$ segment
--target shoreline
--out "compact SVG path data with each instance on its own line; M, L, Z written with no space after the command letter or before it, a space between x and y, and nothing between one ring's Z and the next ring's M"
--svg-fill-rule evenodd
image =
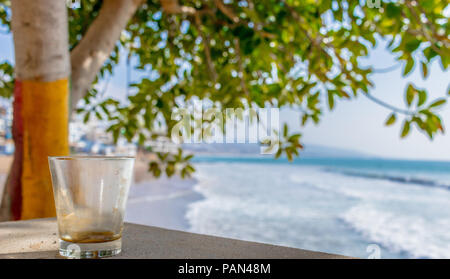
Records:
M155 178L148 170L148 163L151 158L150 155L137 154L134 169L134 182L130 188L124 221L128 222L150 226L154 226L177 230L190 231L190 223L186 216L190 204L205 198L203 195L194 190L195 185L199 182L194 178L189 178L183 179L176 175L170 178L166 177L164 174L159 178Z
M138 224L161 227L170 229L186 231L190 231L190 224L186 216L190 204L197 201L204 199L203 195L195 191L194 188L198 181L193 178L183 179L179 177L166 178L165 176L158 179L143 180L131 186L126 209L125 221Z

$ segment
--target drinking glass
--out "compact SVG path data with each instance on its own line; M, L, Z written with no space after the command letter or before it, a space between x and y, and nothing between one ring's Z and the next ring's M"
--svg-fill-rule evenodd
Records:
M59 254L69 258L94 258L112 256L120 253L122 244L121 239L123 227L123 221L128 194L133 175L134 157L86 156L61 156L57 157L49 157L49 163L52 180L59 234Z

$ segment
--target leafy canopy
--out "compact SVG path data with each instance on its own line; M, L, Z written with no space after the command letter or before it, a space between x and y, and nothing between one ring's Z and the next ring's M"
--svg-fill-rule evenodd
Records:
M161 3L168 0L148 0L138 10L117 42L117 46L98 75L98 80L112 73L122 53L138 62L134 66L146 76L131 86L133 91L126 104L110 99L101 99L94 88L88 92L78 112L84 114L86 122L92 116L110 121L110 131L116 140L122 136L130 140L137 139L143 145L146 139L167 138L176 122L170 118L173 112L186 107L194 100L208 100L211 107L221 109L230 108L291 107L301 111L300 126L309 122L318 123L326 104L331 111L339 99L352 99L361 94L392 110L385 125L392 125L399 117L403 119L402 137L407 136L413 124L431 138L444 129L437 111L445 103L449 93L437 100L427 100L427 92L411 83L405 89L406 108L396 108L370 95L372 68L361 65L360 60L381 40L389 41L389 49L403 67L403 76L410 74L416 66L421 68L424 79L429 75L428 66L436 59L447 70L450 60L448 18L443 14L449 2L439 0L403 1L381 1L380 8L370 7L363 1L303 0L244 0L240 1L194 0L179 1L179 5L195 9L195 13L171 13L163 9ZM79 42L99 12L102 1L80 0L80 6L69 8L69 28L71 49ZM177 154L158 154L158 162L151 162L150 169L157 176L164 169L168 175L172 175L180 164L183 175L188 175L194 170L189 164L190 156L182 156L181 151ZM286 125L276 156L284 154L291 160L301 147L299 134L290 135ZM0 19L4 28L9 28L9 1L0 0ZM10 96L8 82L0 82L2 96ZM12 74L6 64L1 64L0 73Z

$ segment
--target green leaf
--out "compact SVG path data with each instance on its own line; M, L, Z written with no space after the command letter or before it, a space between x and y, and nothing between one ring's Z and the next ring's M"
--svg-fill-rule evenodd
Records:
M403 125L402 131L401 133L401 137L403 138L407 136L409 134L410 130L410 123L409 121L405 121Z
M446 99L439 99L437 100L428 106L428 108L434 108L444 105L446 103Z
M95 111L95 116L96 114L97 119L102 120L103 120L103 118L99 112L97 111Z
M298 141L299 138L300 140L301 134L294 134L290 136L288 140L289 141L291 142Z
M422 71L423 77L424 79L427 78L428 74L428 68L426 63L422 62L421 61Z
M301 121L302 126L304 126L306 123L308 119L308 114L304 113L306 114L303 114Z
M334 106L334 94L330 91L328 91L328 101L329 109L332 110L333 110Z
M175 172L175 168L174 164L169 163L166 167L165 171L167 176L169 177L173 176Z
M90 118L90 113L92 112L88 111L85 115L83 119L83 123L87 123L88 122Z
M405 45L406 50L410 53L414 52L420 45L421 43L421 41L417 39L414 39L410 41Z
M398 18L401 14L401 8L397 7L396 4L392 3L388 3L386 6L386 13L389 18L392 18L397 20Z
M438 55L431 46L427 48L423 51L425 57L426 57L428 61L431 61L431 59Z
M158 178L159 177L161 176L161 170L159 168L155 168L157 169L152 170L153 175Z
M394 113L393 112L387 120L386 119L385 125L388 126L389 126L395 123L396 119L396 114Z
M139 140L138 141L140 146L141 144L141 147L144 143L146 139L144 135L145 134L140 133L142 134L139 134Z
M450 63L450 59L448 55L447 56L443 55L444 56L440 56L441 60L441 64L445 71L446 69L447 71L448 66Z
M427 99L427 95L426 91L422 90L419 90L418 93L419 99L418 97L418 102L417 106L421 106L425 103Z
M413 101L415 96L417 93L416 89L415 89L411 83L410 83L407 88L406 95L406 102L408 106L409 107L410 107Z
M287 156L288 161L292 162L293 158L293 157L292 153L290 149L286 149L285 151Z
M291 38L291 35L290 35L288 30L284 29L283 29L281 33L281 37L283 42L285 43L289 43Z
M282 153L282 150L279 146L278 149L275 155L275 157L276 159L280 157Z
M414 61L412 57L410 57L407 61L407 62L404 69L403 76L405 76L409 74L413 68L414 64Z
M186 158L185 156L183 160L186 161L188 161L194 157L194 155L193 154L189 154L191 155L187 155Z

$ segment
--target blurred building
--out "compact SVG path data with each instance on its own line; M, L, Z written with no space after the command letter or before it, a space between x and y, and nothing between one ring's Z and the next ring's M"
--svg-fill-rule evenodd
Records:
M85 124L80 115L75 115L69 124L69 145L72 153L79 154L106 155L123 155L134 156L137 154L138 146L136 141L128 142L123 138L119 138L118 142L114 143L112 135L106 131L109 126L105 121L92 120ZM4 154L11 155L14 151L14 143L12 137L13 110L11 100L0 99L0 154ZM158 139L156 140L148 140L144 142L145 149L154 152L177 152L178 145L174 144L168 139Z
M105 132L109 125L103 121L92 120L84 124L80 117L75 117L69 124L69 144L72 152L80 154L114 155L123 155L134 156L137 152L137 147L136 143L129 143L125 140L121 139L114 145L112 134Z
M14 143L12 137L12 126L13 114L12 105L10 100L1 99L0 102L0 154L4 154L11 155L14 151Z

